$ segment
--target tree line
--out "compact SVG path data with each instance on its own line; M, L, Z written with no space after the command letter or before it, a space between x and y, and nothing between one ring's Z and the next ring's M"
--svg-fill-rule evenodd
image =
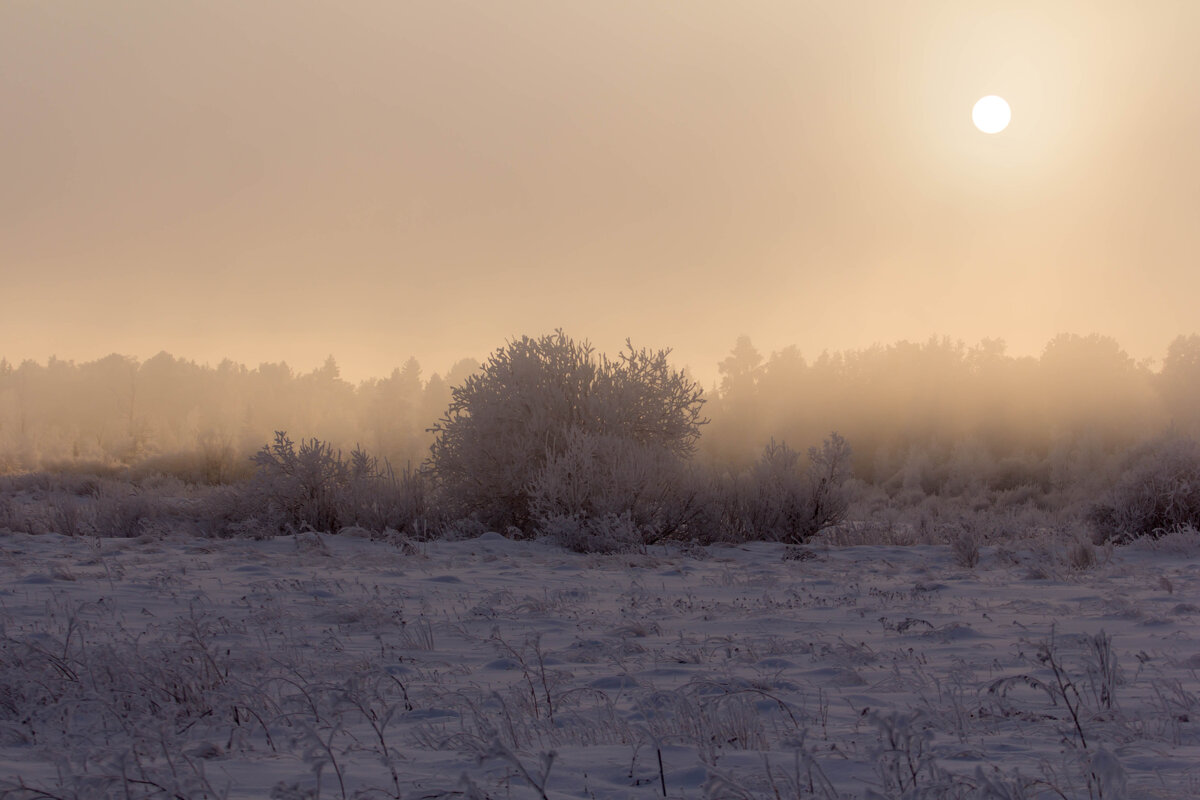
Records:
M854 474L869 483L915 485L937 492L969 472L998 486L1053 482L1056 460L1077 463L1085 450L1112 455L1168 428L1192 435L1200 425L1200 335L1178 336L1159 366L1131 358L1112 337L1063 334L1050 341L1039 357L1013 356L996 339L969 345L945 337L822 354L809 361L794 345L764 356L743 336L718 366L719 383L706 392L696 458L738 469L754 462L774 439L802 451L837 431L854 447ZM19 472L83 463L117 465L181 462L204 480L232 480L250 470L249 458L280 429L318 438L349 450L356 445L397 466L421 464L435 440L432 430L451 405L452 391L478 373L481 363L465 358L445 374L425 377L414 358L384 377L353 384L341 378L333 357L313 372L297 372L284 363L264 363L253 369L227 360L213 367L162 353L144 361L116 354L94 361L0 362L0 471Z

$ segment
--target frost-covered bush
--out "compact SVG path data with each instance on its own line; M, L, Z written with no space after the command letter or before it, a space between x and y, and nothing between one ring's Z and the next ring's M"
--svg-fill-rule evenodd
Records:
M535 527L534 484L543 503L555 508L572 504L571 492L581 492L602 505L622 496L626 489L610 485L614 467L626 445L682 460L693 452L701 423L702 392L698 384L668 365L668 351L637 350L630 345L614 360L596 354L589 344L576 342L561 331L534 339L525 336L496 351L482 368L453 390L448 410L436 427L430 463L443 503L454 516L472 515L493 529L504 530L514 527L527 533ZM561 473L572 462L600 472L597 476L572 476L569 480ZM547 464L562 457L567 461L545 474ZM584 453L586 436L598 449Z
M302 442L298 449L283 431L277 431L273 444L262 448L252 459L258 470L246 488L222 513L228 517L226 528L235 532L257 523L261 533L297 531L309 529L334 533L347 526L359 526L378 531L390 528L423 536L431 513L424 478L408 469L398 477L386 463L381 466L377 459L356 448L347 459L327 443L315 438Z
M96 497L93 523L97 535L105 537L134 538L149 532L156 520L166 513L166 504L160 493L144 491L139 487L114 483L105 487Z
M1136 449L1126 457L1119 477L1105 499L1091 508L1088 516L1093 528L1094 540L1098 543L1109 541L1124 543L1142 536L1156 537L1188 527L1200 527L1200 443L1188 437L1168 435Z
M433 505L427 478L417 470L407 467L397 474L386 461L381 464L376 458L356 449L351 455L349 479L338 500L346 524L358 526L374 531L394 530L421 539L428 538L437 530L440 517Z
M748 470L735 475L726 473L714 481L711 501L717 505L717 538L737 541L765 539L796 544L803 542L819 531L843 521L849 505L845 484L850 475L850 447L840 435L833 433L820 448L810 448L807 468L801 464L800 454L783 443L770 442L757 462Z
M350 467L329 444L314 438L302 442L298 450L284 431L277 431L273 445L266 445L251 459L258 468L251 491L266 500L272 510L278 512L286 522L298 530L306 526L321 531L335 531L347 523L338 507L338 498L350 481Z
M629 512L619 514L610 512L602 515L566 514L547 517L539 520L539 530L565 549L580 553L618 553L638 550L645 545L644 531L634 520Z

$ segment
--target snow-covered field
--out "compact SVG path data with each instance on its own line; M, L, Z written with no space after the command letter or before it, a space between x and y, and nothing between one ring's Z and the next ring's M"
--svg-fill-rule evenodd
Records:
M1049 548L985 549L975 569L959 567L947 546L788 547L767 543L701 548L666 547L626 556L573 555L544 542L515 542L493 534L455 542L375 541L350 531L340 535L211 541L182 535L136 540L0 534L0 797L118 798L640 798L934 798L1186 798L1200 796L1200 547L1192 535L1116 549L1087 570L1073 570Z

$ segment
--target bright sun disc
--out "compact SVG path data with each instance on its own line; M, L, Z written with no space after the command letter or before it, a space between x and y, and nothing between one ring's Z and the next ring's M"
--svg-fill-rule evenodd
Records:
M980 131L991 134L998 133L1007 127L1011 119L1011 110L1007 102L1001 97L994 95L982 97L974 106L972 112L972 119L975 125Z

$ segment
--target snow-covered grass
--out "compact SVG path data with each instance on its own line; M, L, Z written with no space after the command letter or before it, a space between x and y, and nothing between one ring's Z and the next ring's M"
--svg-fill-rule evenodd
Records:
M0 798L653 798L1179 798L1200 796L1200 545L1194 532L1093 552L1091 563L1077 563L1070 543L1031 538L1011 545L979 544L977 565L950 545L829 545L657 546L636 554L581 555L542 541L512 541L493 533L458 541L414 542L350 529L337 536L309 533L261 540L204 538L169 531L130 539L0 532Z

